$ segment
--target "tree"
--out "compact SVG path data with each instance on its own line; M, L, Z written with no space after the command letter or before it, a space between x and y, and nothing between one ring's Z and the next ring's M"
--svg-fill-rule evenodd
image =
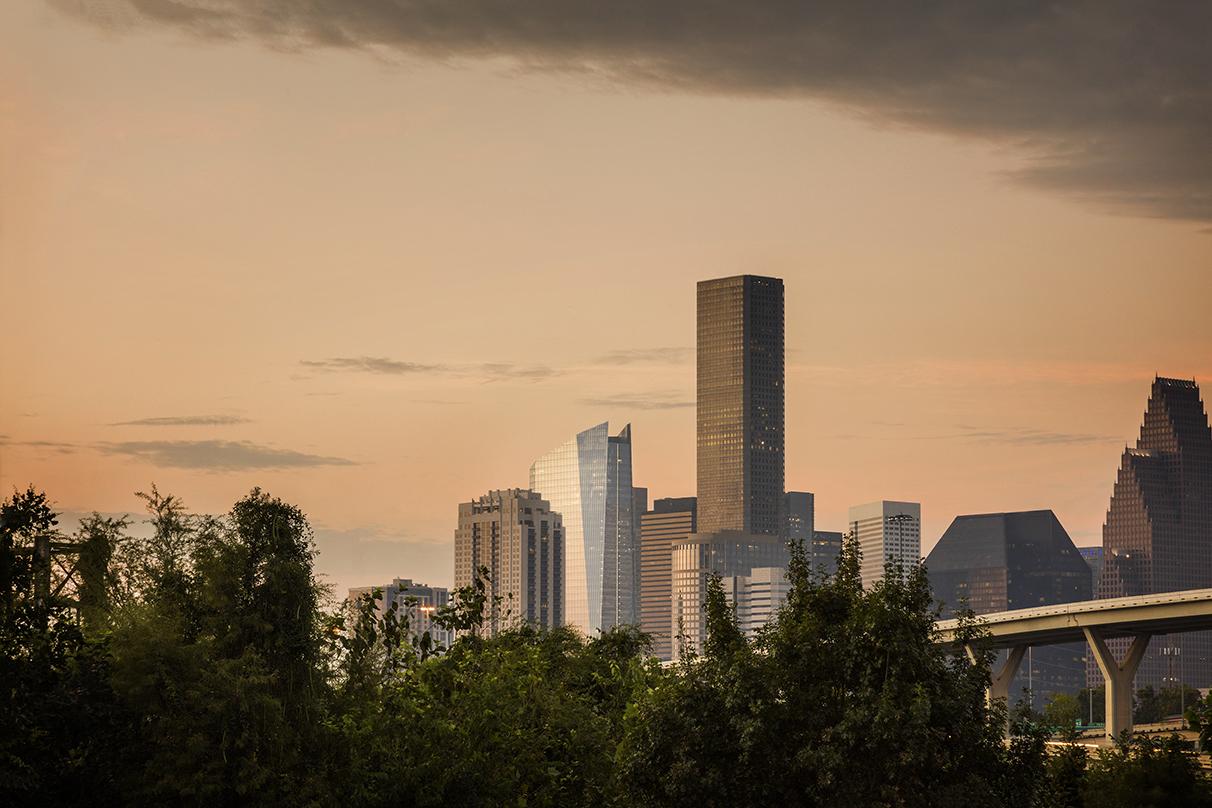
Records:
M1072 695L1063 693L1056 693L1051 696L1044 709L1043 716L1045 724L1053 734L1066 739L1075 738L1078 732L1077 726L1081 721L1081 704L1077 698Z

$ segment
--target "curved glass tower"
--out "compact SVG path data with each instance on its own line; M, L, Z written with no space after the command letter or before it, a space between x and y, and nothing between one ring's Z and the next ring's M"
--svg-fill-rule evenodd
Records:
M630 424L616 436L610 436L608 422L583 431L534 462L530 469L530 487L550 502L552 510L562 515L565 541L564 594L564 622L588 634L617 625L637 622L637 542L634 534Z

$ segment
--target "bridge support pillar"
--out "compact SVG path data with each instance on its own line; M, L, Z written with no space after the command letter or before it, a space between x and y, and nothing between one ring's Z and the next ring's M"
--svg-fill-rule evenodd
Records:
M1114 738L1124 731L1130 732L1133 728L1132 707L1132 687L1134 678L1149 643L1150 636L1147 632L1135 635L1123 663L1117 661L1097 628L1083 628L1083 632L1105 680L1105 718L1106 736Z
M1000 700L1004 701L1009 712L1009 689L1011 681L1015 678L1028 646L1024 644L1011 647L1006 660L999 669L990 670L990 684L986 691L986 703L991 706L995 701ZM970 662L976 663L976 651L970 646L964 646ZM1009 730L1009 718L1007 714L1007 735Z

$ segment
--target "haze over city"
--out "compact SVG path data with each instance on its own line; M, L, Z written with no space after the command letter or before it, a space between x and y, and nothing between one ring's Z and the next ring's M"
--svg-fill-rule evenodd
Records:
M516 28L482 40L474 20L425 21L431 39L369 36L335 4L273 26L220 2L211 17L169 17L170 3L108 4L99 12L63 2L0 7L0 260L9 336L0 351L0 488L43 486L66 512L140 513L135 490L177 491L194 511L222 511L254 484L302 506L316 526L320 570L338 591L402 574L449 585L457 504L494 487L525 486L530 463L575 433L603 421L632 425L634 480L656 497L694 494L694 283L747 272L786 282L787 488L816 492L816 526L842 531L849 505L882 498L921 501L924 553L957 514L1052 508L1078 545L1097 544L1123 446L1134 442L1154 374L1205 381L1212 373L1212 249L1206 85L1179 83L1182 60L1202 58L1178 19L1168 21L1173 57L1117 97L1116 38L1080 77L1011 81L1032 58L1064 69L1067 50L1089 56L1100 33L1076 23L1020 61L972 58L963 66L995 87L1013 87L1014 105L967 107L963 84L930 85L943 67L923 57L942 33L922 25L890 59L902 81L874 80L862 69L829 82L830 65L741 56L708 70L692 48L654 61L659 35L626 52L606 31L549 13L573 37L565 48ZM1103 114L1063 111L1096 86ZM1005 23L997 43L1022 44L1031 28ZM1139 104L1137 94L1170 98L1164 114Z

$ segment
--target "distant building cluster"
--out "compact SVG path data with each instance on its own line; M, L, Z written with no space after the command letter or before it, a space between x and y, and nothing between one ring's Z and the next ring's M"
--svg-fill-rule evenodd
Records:
M496 489L459 504L455 542L455 587L469 586L480 569L487 569L489 593L501 607L485 617L485 634L522 622L541 627L572 626L589 636L621 625L636 625L651 638L653 654L664 661L701 648L706 638L704 603L710 577L718 575L742 630L752 636L775 616L788 595L787 567L792 543L800 545L816 576L834 576L844 541L849 536L860 549L862 586L873 588L889 574L905 575L922 561L921 503L881 499L851 507L846 531L817 530L813 493L786 490L784 288L780 278L743 275L699 282L697 289L696 496L656 497L633 483L631 425L612 435L608 422L584 430L532 461L528 489ZM964 608L982 614L1082 600L1212 587L1212 432L1195 382L1157 377L1136 447L1125 449L1099 546L1077 548L1051 509L957 516L924 560L931 587L945 618ZM1137 683L1212 685L1212 634L1186 634L1153 642ZM1073 692L1100 679L1083 644L1034 649L1013 688L1038 693ZM446 590L399 579L383 588L385 604L406 602L416 630L437 630L427 617L448 599ZM1174 675L1176 658L1188 669Z

